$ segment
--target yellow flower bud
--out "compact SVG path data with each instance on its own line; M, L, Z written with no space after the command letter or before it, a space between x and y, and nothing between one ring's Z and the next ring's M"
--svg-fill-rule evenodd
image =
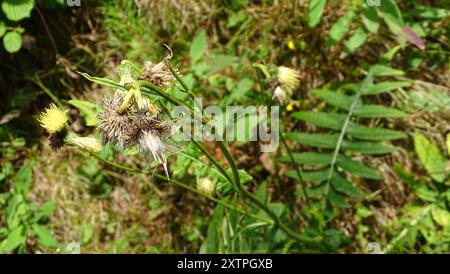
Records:
M289 40L288 43L288 48L291 50L295 50L296 49L295 44L292 40Z

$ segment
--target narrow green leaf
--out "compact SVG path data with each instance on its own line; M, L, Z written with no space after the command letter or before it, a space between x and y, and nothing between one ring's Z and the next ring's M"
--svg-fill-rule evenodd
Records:
M13 179L13 184L16 191L26 197L27 195L32 182L32 177L33 167L35 163L35 161L33 160L29 160L21 167Z
M331 188L330 187L328 194L327 200L334 206L344 208L349 208L350 206L350 205L340 194L336 192Z
M367 5L363 5L361 16L362 17L362 21L367 30L372 33L376 33L378 31L379 27L379 23L376 8Z
M24 226L19 226L10 232L7 237L0 245L0 253L10 252L19 246L24 244L26 239L25 230Z
M56 240L53 236L50 230L49 230L45 227L37 224L33 224L31 228L32 228L32 230L37 237L38 243L44 246L49 247L54 247L57 245L57 241Z
M324 89L316 89L311 91L312 94L324 100L328 103L334 106L341 108L345 110L349 110L354 98L351 97L335 91L331 91Z
M324 112L302 111L292 113L292 117L312 124L322 128L334 129L335 130L340 130L345 120L346 116L341 114L329 113Z
M355 107L354 113L356 116L368 118L401 118L406 116L407 115L403 112L399 110L393 108L389 108L381 105L362 105L356 108Z
M193 40L190 49L190 53L191 63L193 64L197 61L203 56L206 49L206 32L202 29Z
M352 141L352 142L344 140L342 146L345 151L350 151L356 153L366 154L371 155L376 155L392 153L394 151L394 147L380 143L372 142L356 142Z
M116 82L112 80L106 78L96 77L90 76L89 74L81 72L78 73L80 74L88 80L92 82L100 85L114 88L119 89L123 91L127 91L126 90L123 86Z
M377 64L370 67L370 71L372 71L374 77L389 76L403 76L405 73L401 70L397 69L384 65Z
M327 45L328 47L333 45L342 40L347 32L354 16L354 11L350 10L347 14L339 18L336 23L332 26L328 35Z
M364 30L365 29L361 27L357 29L344 45L344 50L348 53L353 53L356 49L360 47L364 44L368 37L368 33Z
M363 164L359 161L356 161L352 159L342 155L339 155L337 159L337 166L348 172L356 175L362 177L372 179L380 179L384 178L378 173L378 171Z
M333 148L335 147L338 140L339 135L337 134L315 134L305 133L293 132L289 132L285 134L286 139L292 140L300 144L301 144L314 147L325 148Z
M303 181L319 183L328 180L329 168L324 169L316 171L303 171L302 173L302 177ZM299 180L296 170L285 170L285 175L289 177L294 179Z
M309 26L312 27L316 26L319 23L323 13L326 2L326 0L310 0L309 3L308 13L309 15Z
M417 154L422 164L425 168L429 175L436 181L441 183L445 180L448 173L446 170L448 162L444 157L438 148L438 147L433 144L424 136L420 134L414 135L414 146Z
M305 152L303 153L293 153L293 157L296 164L302 164L311 166L316 165L328 165L331 163L332 155L333 154L327 153ZM284 156L279 158L278 157L278 161L283 162L292 163L292 162L289 156Z
M337 173L335 173L331 181L331 184L335 190L339 192L355 198L362 198L364 195L349 182L343 177Z
M351 122L348 128L347 133L356 138L364 140L380 141L391 140L406 138L406 134L405 133L389 129L377 127L370 127L357 124Z
M364 91L364 95L374 95L386 92L397 89L411 86L414 83L407 81L396 81L392 82L386 81L387 82L382 82L369 86L365 92Z

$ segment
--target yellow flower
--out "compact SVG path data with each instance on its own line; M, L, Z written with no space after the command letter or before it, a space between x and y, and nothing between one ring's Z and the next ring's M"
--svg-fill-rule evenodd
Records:
M289 104L286 106L286 110L290 112L291 110L292 112L294 108L293 104Z
M102 150L102 146L100 142L100 141L95 138L89 137L80 137L76 135L71 135L68 139L68 143L72 145L78 146L80 148L86 151L95 153L100 151Z
M295 50L296 49L295 44L292 40L289 40L288 43L288 48L291 50Z
M282 66L278 66L278 74L277 76L280 83L284 91L289 95L291 95L294 90L298 88L300 83L299 76L298 72L296 70L286 67Z
M448 149L448 153L450 156L450 132L449 134L447 134L446 141L447 149Z
M39 118L38 120L43 128L45 128L48 132L53 134L59 132L63 129L64 129L66 125L68 120L66 114L62 111L54 104L52 103L49 107L45 109L45 111L41 113Z

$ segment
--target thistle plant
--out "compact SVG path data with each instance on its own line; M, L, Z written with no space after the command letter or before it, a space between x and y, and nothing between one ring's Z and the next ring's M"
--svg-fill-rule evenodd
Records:
M84 77L93 82L102 85L115 88L115 93L103 99L102 109L98 115L100 122L98 129L102 136L104 144L114 145L121 149L138 148L140 154L149 160L163 164L165 176L157 173L151 173L146 170L137 170L114 162L103 157L92 149L86 149L88 143L92 143L81 137L76 138L70 137L64 143L75 145L88 151L95 157L107 164L126 172L150 174L154 177L164 180L191 191L227 208L256 220L262 221L266 225L272 225L279 228L289 237L296 241L308 244L319 244L323 238L319 236L311 237L300 234L288 227L272 209L244 187L241 173L226 145L223 141L215 141L226 162L218 161L202 143L192 139L191 143L210 161L206 163L199 159L195 159L222 179L218 180L207 177L199 179L194 187L170 178L167 156L172 152L179 149L171 139L173 121L176 117L164 116L162 110L168 113L171 106L182 106L189 110L188 115L195 119L199 119L195 110L195 105L193 93L182 79L177 69L173 68L169 57L156 64L149 62L145 62L142 69L128 60L122 61L117 70L119 81L91 76L85 73L81 73ZM279 67L268 78L287 94L291 93L299 84L298 75L295 71L284 67ZM178 100L169 91L172 86L177 84L181 85L180 90L188 95L191 100ZM255 214L248 211L248 205L259 208L265 215ZM215 197L219 189L227 189L224 195L229 197ZM198 120L204 125L208 123L207 119ZM283 102L286 97L279 97ZM227 187L223 187L224 181Z

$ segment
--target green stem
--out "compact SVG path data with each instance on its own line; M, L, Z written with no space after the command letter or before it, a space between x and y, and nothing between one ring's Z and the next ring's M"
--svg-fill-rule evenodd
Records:
M196 147L197 146L207 157L219 170L222 174L229 182L233 184L233 180L232 179L223 167L210 153L202 144L194 140L192 140L192 141Z
M222 141L217 141L219 147L224 155L232 170L234 179L233 181L235 189L237 189L239 195L248 200L256 205L269 215L273 219L275 223L274 224L280 228L285 234L292 238L301 242L313 244L317 244L322 241L322 237L309 237L298 234L285 225L279 218L267 205L262 202L255 196L249 192L241 185L238 170L232 157L228 150Z
M161 179L174 184L185 189L193 192L227 208L234 210L240 213L259 220L264 221L270 224L274 224L272 220L247 212L232 205L222 200L215 198L200 191L195 188L183 183L173 179L168 178L165 176L156 173L152 175L157 178ZM150 175L153 173L149 172L143 171L124 166L106 159L95 153L90 153L91 155L105 163L116 168L132 173Z
M168 59L164 59L164 62L167 67L177 80L182 86L184 90L193 100L195 99L195 95L192 92L188 87L186 83L182 80L181 76L173 67L171 63Z
M360 98L364 92L367 88L373 77L373 72L374 71L370 70L363 83L358 91L355 96L354 100L351 105L344 122L333 154L332 160L330 166L330 170L328 174L327 180L324 191L324 198L321 211L322 211L322 217L327 205L327 203L329 190L335 167L344 138L351 118Z
M281 138L282 142L286 149L289 157L294 166L298 178L300 182L303 193L304 193L307 204L308 206L310 203L309 197L306 190L306 185L303 179L303 176L301 171L299 167L296 163L291 151L284 138L283 134L281 134Z

